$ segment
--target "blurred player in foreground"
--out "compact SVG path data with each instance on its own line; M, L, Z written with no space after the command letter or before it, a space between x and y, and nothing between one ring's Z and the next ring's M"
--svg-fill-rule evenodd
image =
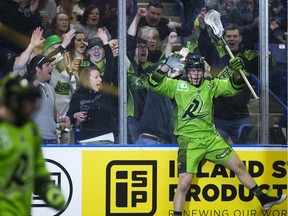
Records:
M0 91L1 96L0 111L0 202L0 215L7 216L30 216L31 206L31 201L32 191L47 203L51 207L59 210L65 207L65 199L59 188L54 185L50 178L50 174L46 168L44 159L42 154L41 143L41 138L37 127L31 119L33 114L38 108L41 95L40 91L36 85L30 82L25 78L13 72L11 72L1 80Z

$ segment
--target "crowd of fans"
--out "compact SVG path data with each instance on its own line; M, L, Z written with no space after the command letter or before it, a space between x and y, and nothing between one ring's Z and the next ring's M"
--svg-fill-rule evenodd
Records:
M39 125L43 143L118 143L118 75L124 71L118 71L117 1L71 0L41 0L37 1L15 0L0 0L0 72L2 77L13 70L40 83L42 93L41 108L35 115L35 121ZM205 13L211 9L217 10L221 15L221 19L224 29L224 38L234 55L240 56L244 61L246 70L258 77L258 54L254 47L258 43L259 19L259 0L209 0L203 1L191 0L184 3L186 23L169 19L164 16L165 8L161 1L150 1L147 7L132 11L132 1L127 1L127 54L126 58L127 68L127 101L128 143L176 143L173 133L172 112L173 103L149 90L148 77L157 67L160 61L164 61L172 53L180 50L176 44L179 37L186 37L186 46L190 52L203 56L207 64L207 76L228 76L219 72L229 65L229 57L219 39L204 21ZM239 126L253 124L249 116L249 89L236 97L228 98L221 98L215 102L215 122L220 134L228 141L239 143ZM269 0L269 43L287 43L287 0ZM181 70L176 68L168 75L176 79L181 78ZM273 68L273 55L269 64Z

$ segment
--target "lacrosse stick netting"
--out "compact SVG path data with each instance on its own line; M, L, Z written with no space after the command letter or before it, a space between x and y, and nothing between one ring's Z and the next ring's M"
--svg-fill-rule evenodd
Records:
M212 29L214 34L220 38L222 38L222 37L224 30L220 17L220 12L219 14L216 10L210 9L206 14L204 19L205 23L209 25Z
M234 56L229 47L225 41L223 37L223 35L224 29L221 21L219 12L216 11L216 10L210 9L206 14L204 18L205 23L211 27L213 31L213 33L221 39L224 44L226 50L231 58L232 59L234 59ZM250 83L245 74L241 69L240 71L240 73L250 90L255 99L259 99L259 97L258 97Z

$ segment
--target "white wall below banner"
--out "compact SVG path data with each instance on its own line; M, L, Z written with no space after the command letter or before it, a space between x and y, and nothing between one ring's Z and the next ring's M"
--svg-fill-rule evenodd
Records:
M43 201L39 200L34 195L32 198L32 203L33 207L32 216L59 216L57 215L66 216L82 216L82 151L83 149L79 148L61 147L44 147L43 150L44 157L46 161L46 165L50 172L53 180L55 184L61 187L61 189L65 195L66 199L67 208L63 210L57 211L51 208L47 207Z

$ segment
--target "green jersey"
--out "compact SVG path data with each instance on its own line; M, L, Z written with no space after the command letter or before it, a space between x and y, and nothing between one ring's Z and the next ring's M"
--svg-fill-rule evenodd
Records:
M40 183L38 186L37 182L50 182L50 175L45 166L45 162L43 158L41 146L41 138L37 127L33 122L29 122L20 127L4 122L0 119L0 196L0 215L3 216L30 216L32 190L33 191L35 188L35 192L40 191L44 189ZM40 184L42 188L39 188Z
M131 116L140 119L142 115L146 99L147 94L147 90L149 86L148 83L148 75L152 72L152 68L153 64L149 62L148 61L142 64L138 62L132 60L132 64L128 70L127 79L128 84L127 111L127 116Z
M207 78L203 80L201 85L198 87L191 85L188 81L182 80L177 80L166 77L161 77L165 75L157 70L153 75L149 77L149 83L152 90L175 101L174 112L174 116L175 128L174 133L178 136L182 136L190 138L199 138L208 136L211 134L215 134L215 127L213 121L213 99L222 96L226 97L235 95L242 89L244 88L245 84L238 85L234 85L232 77L220 79L221 78Z

